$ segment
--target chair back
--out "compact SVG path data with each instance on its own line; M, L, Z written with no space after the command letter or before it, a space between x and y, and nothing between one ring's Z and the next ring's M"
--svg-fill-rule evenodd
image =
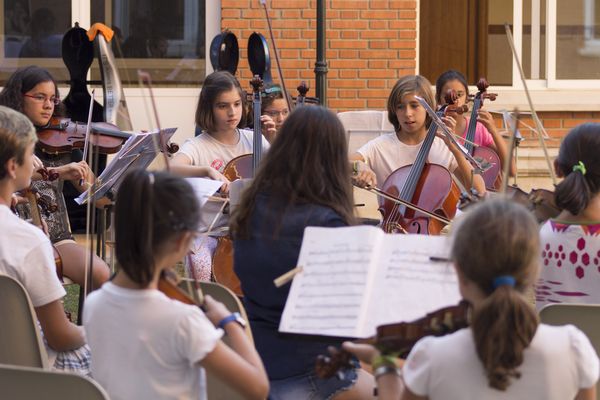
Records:
M36 315L26 290L17 280L5 275L0 275L0 321L3 321L0 325L0 363L5 364L48 369L48 357L38 328Z
M224 286L213 282L198 282L200 288L204 295L209 295L214 299L222 303L232 312L238 312L246 321L248 320L246 312L240 300L231 290ZM206 371L207 389L207 396L208 400L241 400L245 398L239 394L208 371ZM249 324L246 327L246 333L253 344L253 339ZM222 340L226 345L231 346L228 336L224 335Z
M348 149L350 155L354 153L363 145L369 141L383 134L395 132L393 125L387 120L387 111L371 110L364 110L362 111L353 111L341 112L337 114L346 131L348 143Z
M597 354L600 354L600 305L591 304L558 303L547 305L541 309L539 314L541 322L550 325L561 325L572 324L581 330L589 339ZM597 385L597 400L600 400L600 382Z
M108 400L109 398L105 390L92 380L82 376L71 373L50 371L37 368L18 366L0 364L0 385L2 398L27 400L48 399L74 400L78 399L95 400Z

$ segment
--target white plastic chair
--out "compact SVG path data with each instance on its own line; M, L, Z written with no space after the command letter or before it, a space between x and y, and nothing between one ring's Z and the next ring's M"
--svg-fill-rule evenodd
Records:
M357 149L369 141L383 134L395 132L393 125L388 120L387 115L387 111L371 110L364 110L362 111L355 111L341 112L337 114L345 129L347 134L349 155L355 153Z

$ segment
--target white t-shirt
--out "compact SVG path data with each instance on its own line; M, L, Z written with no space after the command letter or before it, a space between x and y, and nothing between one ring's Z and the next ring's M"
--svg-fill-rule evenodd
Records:
M409 145L405 144L399 140L395 133L388 133L380 136L370 141L356 151L361 154L370 168L375 172L377 178L378 186L381 187L389 175L397 169L414 163L423 142L416 145ZM436 137L433 142L427 161L433 164L438 164L446 168L451 172L454 172L458 165L454 156L450 151L442 139Z
M421 396L426 396L431 400L469 400L492 399L555 400L574 399L580 389L589 388L595 385L600 374L598 356L588 339L582 332L572 325L560 326L552 326L540 324L530 345L524 352L523 364L516 369L521 373L520 379L512 379L507 391L500 391L489 387L483 366L477 355L471 329L463 329L452 334L440 337L427 337L417 343L407 359L403 369L404 382L411 392Z
M53 252L50 241L42 230L19 218L5 205L0 205L0 274L5 274L17 280L23 285L31 300L33 307L40 307L60 299L67 294L57 276ZM46 349L50 365L53 365L56 357L56 352L46 345Z
M237 143L233 145L223 144L205 132L193 138L187 139L181 147L177 154L183 154L190 160L192 165L197 166L210 166L222 173L226 165L234 158L243 155L252 153L253 149L253 131L246 129L238 129L239 135L239 139ZM228 220L225 216L221 214L214 224L215 218L219 213L223 202L209 201L202 207L202 219L200 229L206 229L213 225L212 229L222 227L228 225ZM263 153L267 151L270 145L263 135L262 140L262 147Z
M206 388L203 370L198 363L213 350L223 334L222 330L216 329L199 308L170 299L157 290L137 290L121 288L108 281L101 288L87 296L83 319L89 346L93 354L91 365L92 375L107 391L111 399L197 399L205 397Z
M230 145L220 142L205 132L193 138L187 139L181 147L177 154L182 154L188 157L194 166L210 166L222 173L227 163L236 157L246 154L251 154L253 150L253 131L246 129L238 129L239 135L239 139L236 144ZM269 148L269 144L263 135L262 140L262 150L265 151Z

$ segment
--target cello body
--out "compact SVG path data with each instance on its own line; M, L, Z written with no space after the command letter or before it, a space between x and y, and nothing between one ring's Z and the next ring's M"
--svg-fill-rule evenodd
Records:
M479 146L474 149L472 153L473 158L479 162L484 161L484 164L489 163L490 167L481 174L487 189L499 189L502 179L502 164L499 155L493 150L487 147Z
M412 198L407 200L413 204L449 219L454 217L460 196L460 190L454 182L449 171L441 165L426 163L417 183ZM442 222L407 208L403 213L396 211L397 216L393 219L394 209L398 207L394 202L380 197L380 210L384 216L382 227L386 233L439 234L444 226ZM400 197L401 190L409 179L412 165L407 165L396 170L385 180L382 190L394 196Z

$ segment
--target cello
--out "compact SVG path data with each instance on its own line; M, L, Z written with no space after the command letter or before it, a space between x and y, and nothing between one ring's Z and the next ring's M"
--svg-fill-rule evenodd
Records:
M214 280L230 289L239 297L243 296L239 279L235 273L233 267L233 245L231 236L219 236L212 262L213 267L212 270ZM239 156L231 160L225 167L223 174L228 180L233 181L240 179L252 178L258 169L262 156L262 141L263 137L260 123L255 123L253 134L253 153ZM253 88L253 113L254 121L260 121L261 109L261 88L264 81L256 74L250 82Z
M400 168L391 173L382 186L382 190L392 196L449 219L454 217L461 192L453 181L450 171L441 165L427 163L427 158L436 136L437 126L433 121L428 130L414 163ZM382 227L386 233L395 233L439 234L445 225L437 219L431 218L388 199L380 198L380 205L379 209L383 216ZM455 103L456 93L449 91L446 95L446 103L451 104ZM438 113L442 115L449 106L444 106Z
M469 153L477 160L486 162L491 166L481 173L485 183L486 189L496 190L500 187L502 168L502 164L499 156L493 149L481 146L476 146L473 144L475 137L477 121L477 115L483 104L483 102L486 98L493 102L496 98L496 94L487 92L489 84L484 78L480 78L477 84L478 91L475 95L473 101L473 105L465 139L466 139L464 146Z

